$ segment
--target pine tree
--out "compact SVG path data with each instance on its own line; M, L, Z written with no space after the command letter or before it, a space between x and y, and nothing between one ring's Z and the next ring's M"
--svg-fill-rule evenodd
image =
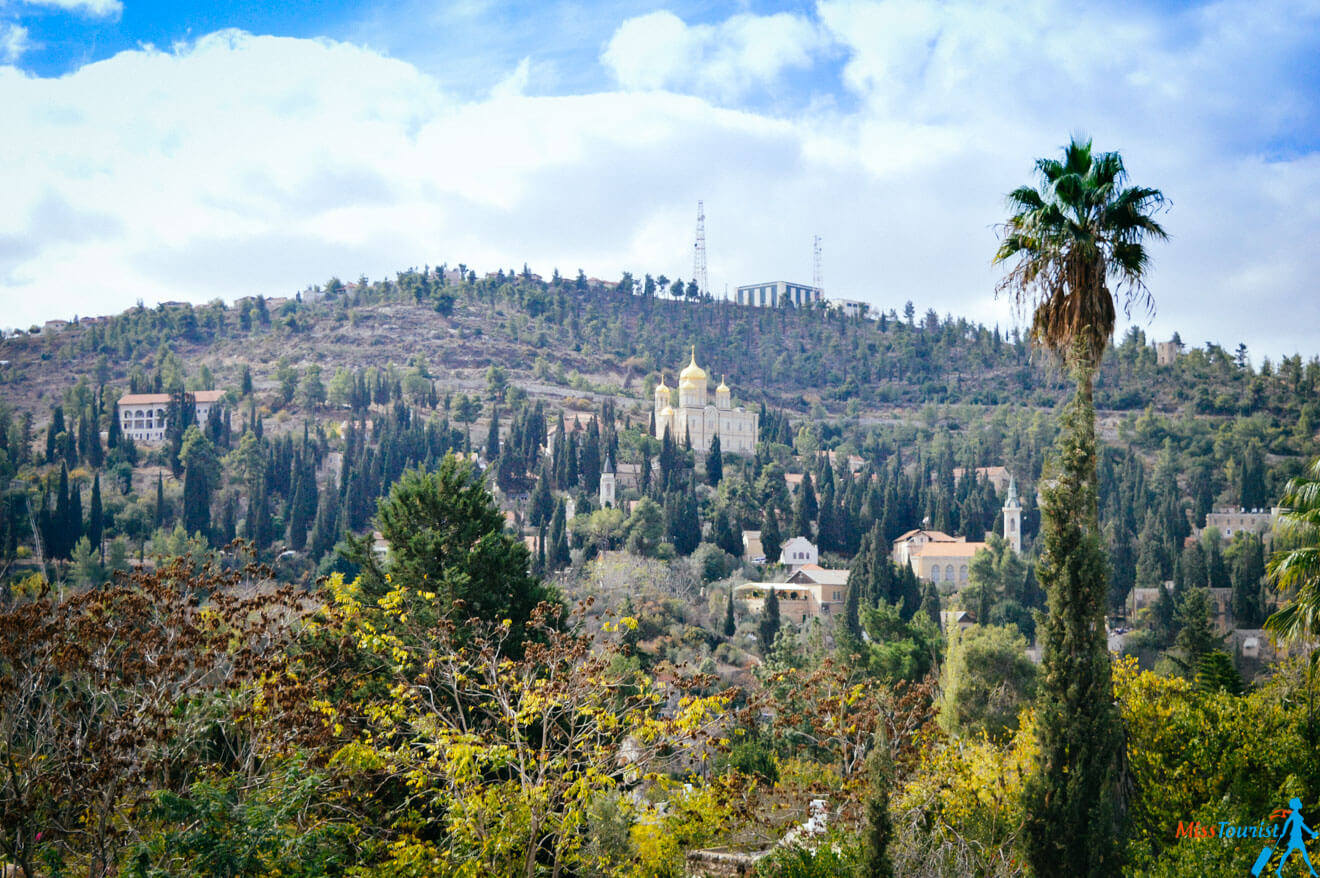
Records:
M1203 586L1190 589L1184 596L1177 612L1179 629L1175 643L1182 655L1181 661L1184 671L1190 675L1195 673L1203 656L1216 650L1222 645L1222 640L1215 632L1211 618L1212 602L1209 590Z

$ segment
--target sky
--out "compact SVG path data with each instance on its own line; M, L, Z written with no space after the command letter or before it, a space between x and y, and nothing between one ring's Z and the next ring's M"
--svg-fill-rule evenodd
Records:
M691 278L697 201L704 203L711 292L774 279L812 282L812 236L820 236L825 294L901 311L905 303L1010 329L1022 318L993 291L1002 272L991 264L1008 191L1033 181L1033 165L1078 135L1122 155L1132 183L1163 190L1168 242L1152 244L1148 283L1157 309L1119 320L1157 338L1248 347L1254 361L1320 349L1320 0L1164 2L825 0L815 3L695 2L364 2L199 3L188 0L0 0L0 328L166 301L285 295L335 276L380 278L412 266L464 263L481 272L512 268L616 278L624 271Z

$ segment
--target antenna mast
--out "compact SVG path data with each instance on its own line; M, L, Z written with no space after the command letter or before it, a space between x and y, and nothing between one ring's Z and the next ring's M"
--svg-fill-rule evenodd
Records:
M698 288L699 293L704 296L708 293L707 262L704 206L703 201L699 200L695 242L694 247L694 281Z
M819 235L813 236L813 285L817 298L823 297L822 278L822 254L821 239Z

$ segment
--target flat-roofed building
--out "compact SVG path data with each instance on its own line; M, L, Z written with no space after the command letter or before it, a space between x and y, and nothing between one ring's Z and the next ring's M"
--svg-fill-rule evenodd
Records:
M128 394L118 398L117 409L121 432L135 441L151 442L164 440L168 424L168 415L172 398L170 394ZM223 391L210 390L190 392L185 395L195 404L197 421L202 423L208 418L211 408L217 404L223 395Z
M735 300L736 304L758 307L777 307L787 304L797 308L810 307L823 301L823 295L820 289L810 285L784 281L771 281L760 283L737 286Z
M1262 537L1268 537L1273 530L1274 522L1280 511L1280 507L1250 509L1246 508L1220 507L1206 515L1206 528L1217 528L1225 540L1230 540L1239 531L1247 531Z

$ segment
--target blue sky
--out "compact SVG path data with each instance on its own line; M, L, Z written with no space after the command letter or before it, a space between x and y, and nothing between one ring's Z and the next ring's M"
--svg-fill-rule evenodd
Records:
M817 3L427 3L172 3L129 0L0 0L0 97L12 129L0 143L0 326L120 310L137 300L233 298L257 292L278 295L330 277L380 276L410 265L465 262L482 269L530 264L539 271L689 275L696 200L705 199L713 290L777 277L810 280L812 235L823 236L826 293L899 309L905 303L1009 326L1016 316L993 296L992 254L1004 193L1029 179L1033 158L1054 153L1074 131L1123 153L1135 182L1162 188L1173 204L1163 219L1173 239L1154 250L1156 317L1137 320L1150 335L1248 345L1254 354L1320 353L1320 132L1320 2L1151 4L996 3L979 0L821 0Z

